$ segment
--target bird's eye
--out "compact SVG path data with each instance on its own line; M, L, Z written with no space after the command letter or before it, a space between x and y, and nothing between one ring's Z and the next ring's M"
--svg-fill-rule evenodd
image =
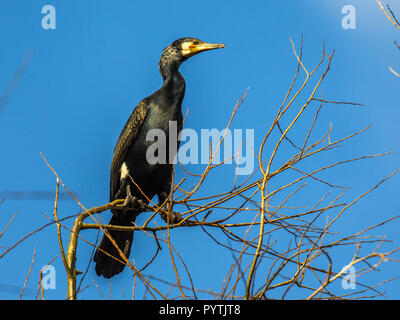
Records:
M199 41L198 40L194 40L193 43L193 45L198 45L199 43Z

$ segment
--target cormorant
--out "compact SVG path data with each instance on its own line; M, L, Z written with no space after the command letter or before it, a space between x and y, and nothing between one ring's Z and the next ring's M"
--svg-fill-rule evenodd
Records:
M196 38L182 38L173 42L164 49L159 64L159 69L164 81L162 87L151 95L142 100L133 111L122 131L115 147L111 165L110 184L110 202L119 199L125 199L124 205L126 210L112 209L112 216L109 225L132 226L138 214L143 211L146 204L156 195L158 196L159 204L163 204L171 192L172 166L171 162L151 164L146 160L146 151L153 142L145 140L149 130L157 128L164 131L167 143L166 150L168 150L169 132L169 121L176 121L178 134L181 130L183 120L181 110L181 105L185 91L185 80L178 70L181 63L200 52L220 48L224 48L224 44L213 44L204 42ZM122 259L118 251L107 236L104 235L94 256L96 274L109 278L119 273L124 269L125 265L117 261L114 257L121 261ZM109 230L109 233L125 256L129 257L133 236L133 231L121 231ZM180 214L173 213L168 219L170 224L181 220Z

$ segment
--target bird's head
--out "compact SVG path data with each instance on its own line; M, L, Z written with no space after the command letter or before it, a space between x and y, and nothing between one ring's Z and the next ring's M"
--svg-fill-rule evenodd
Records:
M179 50L180 54L183 58L184 59L186 59L195 55L201 52L217 49L221 48L225 48L225 45L221 43L213 44L215 43L208 43L200 40L196 38L182 38L175 41L171 44L174 47L178 50Z
M225 45L221 43L214 44L212 43L207 43L196 38L188 37L173 41L169 46L165 48L162 54L160 61L160 69L167 64L173 62L178 63L178 65L187 59L201 52L207 51L220 48L225 48Z

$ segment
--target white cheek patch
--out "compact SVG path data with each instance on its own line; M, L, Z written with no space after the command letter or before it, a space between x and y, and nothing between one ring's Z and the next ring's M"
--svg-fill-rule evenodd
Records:
M124 179L125 178L129 175L129 171L125 162L124 162L121 167L120 171L121 175L120 176L120 180Z
M183 55L187 55L191 53L191 51L189 47L193 44L190 42L185 42L183 43L182 44L182 53Z

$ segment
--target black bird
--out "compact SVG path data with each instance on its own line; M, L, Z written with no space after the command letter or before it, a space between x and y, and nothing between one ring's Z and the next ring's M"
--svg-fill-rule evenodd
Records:
M119 199L125 199L124 209L112 209L112 216L109 225L132 226L137 216L156 194L160 205L164 203L171 191L172 165L170 161L165 164L157 163L152 165L146 158L146 152L149 146L155 142L145 140L147 133L153 129L160 129L164 131L167 143L166 149L168 155L169 127L169 121L175 121L177 125L177 133L181 131L183 122L181 106L185 91L185 80L178 70L181 63L200 52L220 48L224 48L224 44L216 44L206 43L196 38L182 38L175 41L164 49L159 64L160 72L164 80L163 86L151 95L140 102L133 111L121 133L116 145L111 165L110 188L110 202ZM94 257L95 267L97 275L109 278L119 273L124 269L125 265L118 251L107 236L104 234ZM133 236L133 231L120 231L110 230L109 233L125 256L129 257ZM171 224L181 219L180 214L174 213L169 217L163 216L164 220L168 220ZM179 140L175 145L179 146Z

